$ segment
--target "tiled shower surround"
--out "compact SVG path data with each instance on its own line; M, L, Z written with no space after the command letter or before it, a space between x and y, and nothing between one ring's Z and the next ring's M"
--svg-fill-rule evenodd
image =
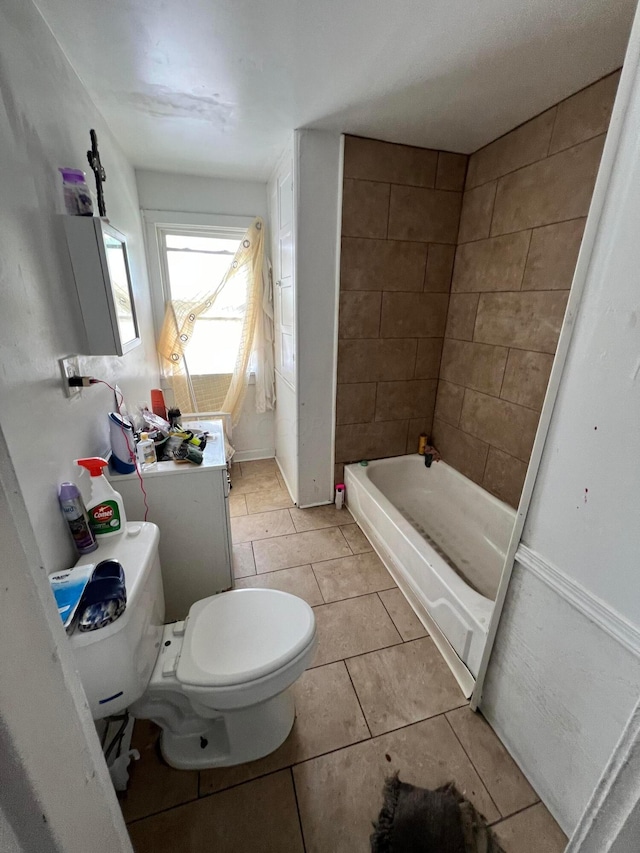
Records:
M516 505L520 495L552 363L619 77L617 72L593 84L468 157L349 137L345 149L336 446L336 464L415 451L420 431L430 432L447 462L503 500Z

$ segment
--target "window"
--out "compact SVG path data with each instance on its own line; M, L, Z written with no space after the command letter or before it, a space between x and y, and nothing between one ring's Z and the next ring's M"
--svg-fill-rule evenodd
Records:
M202 296L215 290L227 271L242 238L244 231L233 229L209 229L167 228L160 231L160 246L164 271L164 300L200 302ZM244 319L246 294L243 282L232 280L218 296L210 309L199 316L187 354L189 370L192 375L232 374L234 370Z

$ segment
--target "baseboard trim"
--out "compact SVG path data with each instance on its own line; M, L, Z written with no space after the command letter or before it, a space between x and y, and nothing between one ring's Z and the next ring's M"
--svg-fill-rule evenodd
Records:
M275 448L261 448L263 449L252 450L236 451L233 456L233 462L243 462L274 458L275 456Z
M640 657L640 630L611 607L588 591L580 584L545 559L543 556L521 543L517 549L515 561L533 574L572 606L633 654Z

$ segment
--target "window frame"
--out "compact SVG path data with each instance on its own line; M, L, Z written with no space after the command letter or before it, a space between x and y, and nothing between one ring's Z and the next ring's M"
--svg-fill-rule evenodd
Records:
M142 213L148 269L155 340L157 344L163 324L167 302L170 297L169 280L166 258L165 234L170 233L189 234L193 236L214 236L240 239L254 220L256 216L230 216L214 214L202 214L167 211L146 210L142 209Z

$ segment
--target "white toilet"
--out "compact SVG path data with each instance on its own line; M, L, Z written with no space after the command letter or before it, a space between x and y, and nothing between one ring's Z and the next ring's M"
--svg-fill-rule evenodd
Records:
M233 590L200 600L192 606L185 621L164 626L164 596L158 552L159 529L151 523L128 523L123 535L101 545L99 552L81 558L79 565L113 557L124 566L128 604L122 616L112 624L89 633L74 632L70 638L94 720L129 709L135 717L153 720L162 728L160 743L163 756L176 769L193 769L233 765L254 760L273 752L288 736L296 714L290 688L310 663L316 644L315 617L307 602L288 593L264 589Z

